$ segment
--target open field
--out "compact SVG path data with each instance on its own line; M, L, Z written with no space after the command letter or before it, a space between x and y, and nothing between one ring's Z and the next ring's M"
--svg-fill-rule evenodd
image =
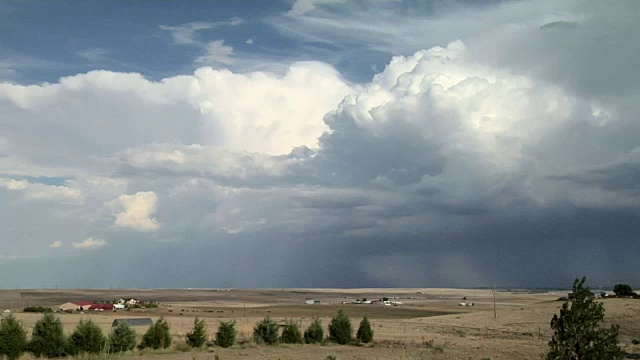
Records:
M549 326L550 319L559 309L562 303L554 300L566 293L535 293L498 291L496 298L497 319L493 311L493 292L488 290L440 289L282 289L247 290L150 290L0 290L0 305L2 309L10 307L29 330L42 315L21 313L20 309L26 306L53 306L75 300L108 300L133 297L161 303L160 308L87 314L59 314L67 332L71 332L81 318L91 318L107 333L114 318L135 317L150 317L154 320L163 315L169 321L176 343L184 341L184 335L191 330L194 316L206 319L210 336L214 334L219 320L236 319L240 340L249 340L254 323L269 314L278 321L291 317L301 321L303 328L308 326L313 316L319 316L326 326L338 309L342 309L351 317L355 328L365 314L372 320L375 332L375 344L366 347L305 345L266 347L248 343L228 349L194 350L186 354L175 351L149 352L135 358L192 359L213 359L216 353L223 359L324 359L329 354L341 359L537 359L545 353L551 333ZM637 358L640 346L631 344L633 339L640 339L640 301L628 299L603 299L606 310L606 323L619 323L622 346L631 358ZM342 304L362 297L370 299L385 297L396 297L404 304L396 306ZM461 307L456 304L465 296L476 305L472 307ZM321 305L303 305L306 298L322 301ZM145 329L137 329L140 335Z

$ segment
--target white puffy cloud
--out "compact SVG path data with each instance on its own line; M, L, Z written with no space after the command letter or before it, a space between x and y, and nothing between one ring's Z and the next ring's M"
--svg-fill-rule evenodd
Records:
M110 204L115 210L115 220L114 225L118 227L131 229L141 231L153 231L159 229L159 224L157 220L151 216L155 213L157 205L158 199L157 195L151 191L139 192L132 195L121 195Z
M85 241L79 242L75 242L73 243L73 247L77 249L95 249L103 247L107 245L108 244L106 240L98 238L89 237L84 240Z
M313 62L293 64L283 77L271 76L263 73L241 74L234 74L228 71L217 71L206 67L196 71L198 86L193 93L193 98L204 117L211 119L204 133L208 135L204 140L211 145L217 143L233 150L243 150L273 154L282 154L290 152L292 148L303 145L313 148L317 147L317 138L327 129L322 121L323 115L336 105L352 89L340 77L336 71L327 65Z
M3 111L0 117L5 125L3 134L12 156L0 158L0 169L15 169L19 164L26 172L36 166L41 171L59 172L72 164L97 165L90 156L104 156L129 147L154 142L174 142L221 146L228 149L277 154L289 153L292 148L303 145L317 148L317 139L326 128L322 121L324 114L335 106L351 89L334 69L324 64L307 62L292 64L284 75L257 72L242 74L208 68L198 69L192 76L179 76L156 82L149 81L138 74L127 74L104 71L95 71L61 79L60 83L26 86L4 83L0 84L0 102ZM30 142L34 136L41 137L41 142ZM67 139L70 132L80 136ZM14 157L20 157L22 161L13 161ZM55 106L56 112L48 111ZM54 152L45 149L56 148Z
M50 243L48 247L53 248L58 248L62 247L63 243L62 241L56 241L54 242Z

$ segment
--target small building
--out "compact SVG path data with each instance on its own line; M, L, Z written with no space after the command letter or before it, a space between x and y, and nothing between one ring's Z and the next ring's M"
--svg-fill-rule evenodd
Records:
M305 302L305 304L310 305L312 305L316 302L312 299L307 299Z
M120 304L124 305L126 302L126 300L121 298L117 300L113 303L116 304Z
M128 305L136 305L140 303L141 302L137 299L133 298L129 300L125 303Z
M112 324L112 327L116 327L121 323L125 323L132 327L136 327L149 326L153 325L153 321L149 318L127 318L125 319L115 319Z
M125 305L120 303L117 303L113 305L115 307L113 308L117 310L120 309L125 309Z

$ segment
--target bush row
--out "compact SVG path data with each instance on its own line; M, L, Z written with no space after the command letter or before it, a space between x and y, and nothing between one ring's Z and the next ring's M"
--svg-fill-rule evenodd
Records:
M65 336L61 321L51 313L47 311L41 319L37 321L33 329L30 342L27 338L27 333L22 324L12 315L5 318L0 325L0 358L17 359L25 352L30 352L36 357L56 358L71 355L106 353L119 353L131 350L136 346L137 336L134 330L126 323L122 323L111 331L109 335L105 336L99 326L92 321L83 319L78 324L70 336ZM169 347L171 343L168 323L161 317L157 322L152 325L144 335L138 347L142 349L148 347L156 349Z
M80 321L71 335L65 336L61 320L50 313L46 313L35 325L30 340L27 339L27 333L22 324L12 315L5 318L0 325L0 358L17 359L25 352L30 352L36 357L54 358L75 355L107 353L123 353L136 348L137 338L135 331L125 323L120 324L105 336L99 326L89 319ZM280 333L278 324L268 316L256 324L253 330L253 339L256 343L271 345L279 343L295 344L310 343L322 343L325 339L321 319L315 318L310 325L302 334L297 322L292 319L286 321ZM169 323L161 316L144 334L138 348L166 349L172 344ZM340 310L330 323L328 340L341 344L348 344L354 341L350 319ZM215 345L226 348L236 344L237 331L234 320L220 322L215 338ZM186 341L189 346L198 348L206 344L207 334L205 321L195 317L193 331L186 335ZM355 341L362 343L372 342L373 330L366 316L358 328Z
M303 334L300 331L298 323L291 319L286 321L282 328L282 333L278 336L278 324L268 316L256 324L253 331L253 338L256 343L271 345L278 343L287 343L291 344L302 343L321 343L325 340L324 335L324 330L320 319L315 318ZM366 315L362 320L356 333L356 339L352 338L353 332L351 322L348 316L340 309L338 314L332 318L328 328L329 332L328 340L342 345L351 343L354 341L361 343L370 343L373 339L373 330L369 321Z

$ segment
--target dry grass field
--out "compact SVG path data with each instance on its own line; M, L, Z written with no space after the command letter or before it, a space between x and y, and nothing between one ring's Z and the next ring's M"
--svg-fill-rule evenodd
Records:
M75 300L108 300L133 297L161 303L159 309L137 309L129 311L76 314L59 314L67 332L71 332L81 318L91 318L107 333L114 319L129 317L150 317L156 319L163 316L170 322L175 344L183 342L185 334L191 329L195 316L206 319L210 337L216 332L218 321L235 319L239 332L239 340L244 343L228 349L214 348L190 351L185 353L173 349L165 351L137 353L126 356L144 359L214 359L216 353L222 359L325 359L329 354L344 359L540 359L546 351L551 332L549 328L550 319L559 309L562 303L554 300L565 293L534 293L498 291L496 298L497 318L493 310L493 292L488 290L440 289L305 289L221 290L184 289L179 290L6 290L0 291L0 309L10 308L29 330L42 315L22 313L21 309L26 306L53 306ZM365 314L371 319L375 330L374 343L363 347L327 345L302 345L258 346L248 341L254 324L268 314L277 321L292 318L299 320L304 328L308 326L314 316L320 317L326 327L338 309L342 309L351 317L354 329ZM620 324L621 343L629 358L640 359L640 346L632 344L632 339L640 339L640 301L629 299L605 299L606 322ZM395 297L404 304L395 306L341 304L360 298L376 299L383 297ZM457 304L465 297L476 306L463 308ZM309 298L322 301L320 305L305 305L304 301ZM137 329L139 336L146 329Z

